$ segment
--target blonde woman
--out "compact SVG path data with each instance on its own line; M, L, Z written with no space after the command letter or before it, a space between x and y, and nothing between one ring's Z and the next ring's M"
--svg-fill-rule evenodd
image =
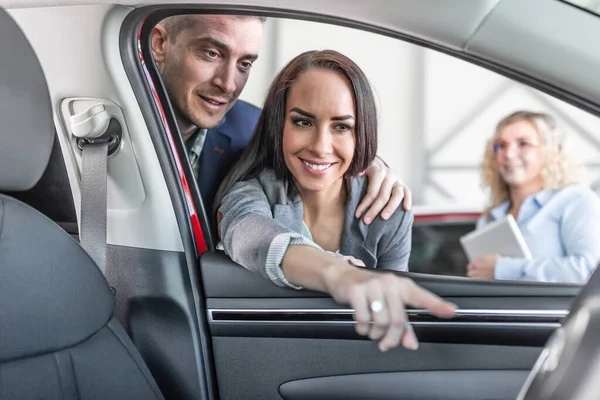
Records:
M579 183L580 167L563 152L563 141L553 118L547 114L527 111L516 111L498 122L493 138L488 143L483 164L483 183L490 194L489 205L477 224L479 228L510 213L515 218L532 253L533 259L503 257L499 254L491 254L474 259L467 267L468 276L480 278L556 282L586 282L600 261L600 199L588 186Z

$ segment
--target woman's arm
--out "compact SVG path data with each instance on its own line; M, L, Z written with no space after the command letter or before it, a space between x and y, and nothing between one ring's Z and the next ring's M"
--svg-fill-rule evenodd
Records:
M291 230L274 219L268 199L258 179L253 179L248 181L237 182L224 197L219 208L219 219L218 228L224 249L233 261L252 271L257 272L277 285L292 287L299 289L300 287L290 284L281 271L280 264L288 245L302 245L314 247L320 249L316 244Z
M600 261L600 201L594 192L586 191L577 196L573 202L566 207L560 221L560 233L562 242L567 255L563 257L537 257L531 260L516 258L500 257L497 261L495 267L495 278L500 279L515 279L551 282L586 282L594 271Z
M219 226L225 250L234 261L249 269L257 272L277 284L320 291L331 295L338 303L348 305L355 310L356 329L359 334L366 335L373 340L379 340L380 350L385 351L402 343L406 348L417 349L418 343L404 311L405 304L427 309L439 317L452 317L455 307L416 285L412 280L389 273L379 273L350 265L344 258L324 252L320 247L286 228L273 219L269 203L259 181L238 182L225 197L220 207L221 219ZM380 310L372 309L374 302L383 306Z

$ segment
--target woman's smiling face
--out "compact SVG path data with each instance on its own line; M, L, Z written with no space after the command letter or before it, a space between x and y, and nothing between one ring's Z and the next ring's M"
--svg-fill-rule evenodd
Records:
M286 103L286 118L283 131L283 154L286 165L294 177L297 185L307 191L322 191L343 178L352 162L355 150L356 142L354 129L356 117L355 112L355 102L351 85L343 74L329 70L320 68L311 68L299 77L289 90Z
M543 159L542 146L539 135L534 125L530 122L526 120L520 120L506 126L500 131L498 136L493 145L499 172L509 187L517 187L530 184L541 179L541 173L543 166Z

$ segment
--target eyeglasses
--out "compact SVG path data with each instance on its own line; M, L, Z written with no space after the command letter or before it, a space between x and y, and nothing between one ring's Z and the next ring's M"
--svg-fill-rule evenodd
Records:
M538 143L534 143L530 141L524 140L519 140L513 142L501 141L497 141L492 144L492 149L494 153L498 154L502 152L506 152L507 151L514 146L516 150L520 152L528 151L531 149L536 148L540 145Z

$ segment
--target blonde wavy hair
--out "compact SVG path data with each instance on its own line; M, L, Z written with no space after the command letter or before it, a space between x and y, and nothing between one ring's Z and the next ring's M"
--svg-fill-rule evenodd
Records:
M482 185L489 193L489 200L484 215L488 216L491 209L509 200L509 187L500 175L493 147L495 142L504 128L519 121L528 121L535 127L539 135L544 159L541 174L545 189L559 190L570 184L579 182L582 170L581 166L564 152L564 138L558 129L555 119L548 114L523 110L519 110L503 118L497 125L493 137L487 141L482 167Z

